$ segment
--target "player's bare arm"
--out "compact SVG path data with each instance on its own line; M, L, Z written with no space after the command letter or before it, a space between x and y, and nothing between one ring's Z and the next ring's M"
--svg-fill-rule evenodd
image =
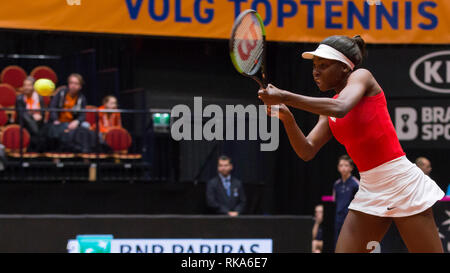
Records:
M316 125L306 137L297 124L293 115L289 110L287 106L281 104L279 107L279 118L283 123L291 145L298 156L305 161L311 160L315 156L322 146L326 144L330 140L332 136L327 120L327 116L320 116L318 121ZM271 114L269 106L269 114Z
M259 98L263 100L265 104L277 104L282 103L306 111L316 114L327 116L331 116L340 118L344 116L360 101L362 97L369 93L368 95L373 95L372 89L373 81L371 73L364 69L359 69L350 74L350 75L345 86L339 94L338 99L324 98L319 98L301 95L280 89L271 84L265 89L260 90L258 93Z

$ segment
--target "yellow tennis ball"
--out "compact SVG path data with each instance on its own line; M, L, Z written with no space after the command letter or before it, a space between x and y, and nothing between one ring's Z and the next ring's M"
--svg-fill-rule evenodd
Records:
M52 94L55 89L55 85L51 80L43 78L44 79L38 79L34 84L34 88L39 95L44 96L48 96L52 95Z

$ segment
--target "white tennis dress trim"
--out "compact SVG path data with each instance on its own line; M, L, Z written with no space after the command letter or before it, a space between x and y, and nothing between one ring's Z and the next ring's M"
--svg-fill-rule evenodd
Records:
M384 217L403 217L417 214L429 208L437 201L443 198L445 194L433 180L428 176L424 174L422 170L408 160L405 155L359 174L361 177L359 189L349 207L349 209L360 211L372 215Z

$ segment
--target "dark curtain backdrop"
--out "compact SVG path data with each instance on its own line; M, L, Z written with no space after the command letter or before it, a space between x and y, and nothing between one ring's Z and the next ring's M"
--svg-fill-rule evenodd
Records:
M164 38L133 36L98 35L88 34L0 30L0 54L49 54L62 56L62 60L49 63L63 79L72 67L77 67L69 61L71 57L84 52L95 52L94 64L78 67L85 76L93 81L88 91L89 104L98 104L101 97L112 89L110 82L116 81L119 88L119 103L132 97L146 108L169 108L180 103L193 105L193 96L203 96L203 105L215 103L223 106L227 104L259 104L256 95L258 87L252 80L240 76L233 68L229 58L227 41ZM345 149L333 139L309 162L302 162L291 148L285 133L281 130L279 149L273 152L260 152L258 142L223 141L209 143L205 141L176 143L177 147L171 150L176 152L179 175L168 177L178 177L178 182L198 180L201 184L215 174L215 160L219 154L225 153L232 157L235 165L235 175L241 178L248 185L250 198L249 213L278 214L312 214L315 205L320 202L322 195L331 195L333 182L338 178L336 167L338 157L345 153ZM311 61L300 60L301 51L315 49L315 44L287 43L268 43L268 72L270 81L278 87L311 96L331 96L331 93L320 93L312 80ZM413 161L419 154L430 158L433 165L432 176L444 190L448 183L447 160L448 146L437 149L405 149L409 159ZM292 110L301 129L307 134L317 122L317 116L298 110ZM370 50L383 50L388 51L392 48L407 46L381 45L369 45L367 64L373 69L385 69L381 65L377 66L378 60L370 58ZM29 72L35 64L20 59L19 63ZM2 58L2 67L16 61ZM156 153L164 153L162 145ZM110 83L99 84L102 79Z

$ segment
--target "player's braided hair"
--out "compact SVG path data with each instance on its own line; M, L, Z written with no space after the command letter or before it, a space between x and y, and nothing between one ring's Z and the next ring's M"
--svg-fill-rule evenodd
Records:
M325 38L321 43L330 46L344 54L348 58L357 66L361 64L366 53L365 50L365 43L361 36L357 35L352 38L347 36L339 35L336 35Z

